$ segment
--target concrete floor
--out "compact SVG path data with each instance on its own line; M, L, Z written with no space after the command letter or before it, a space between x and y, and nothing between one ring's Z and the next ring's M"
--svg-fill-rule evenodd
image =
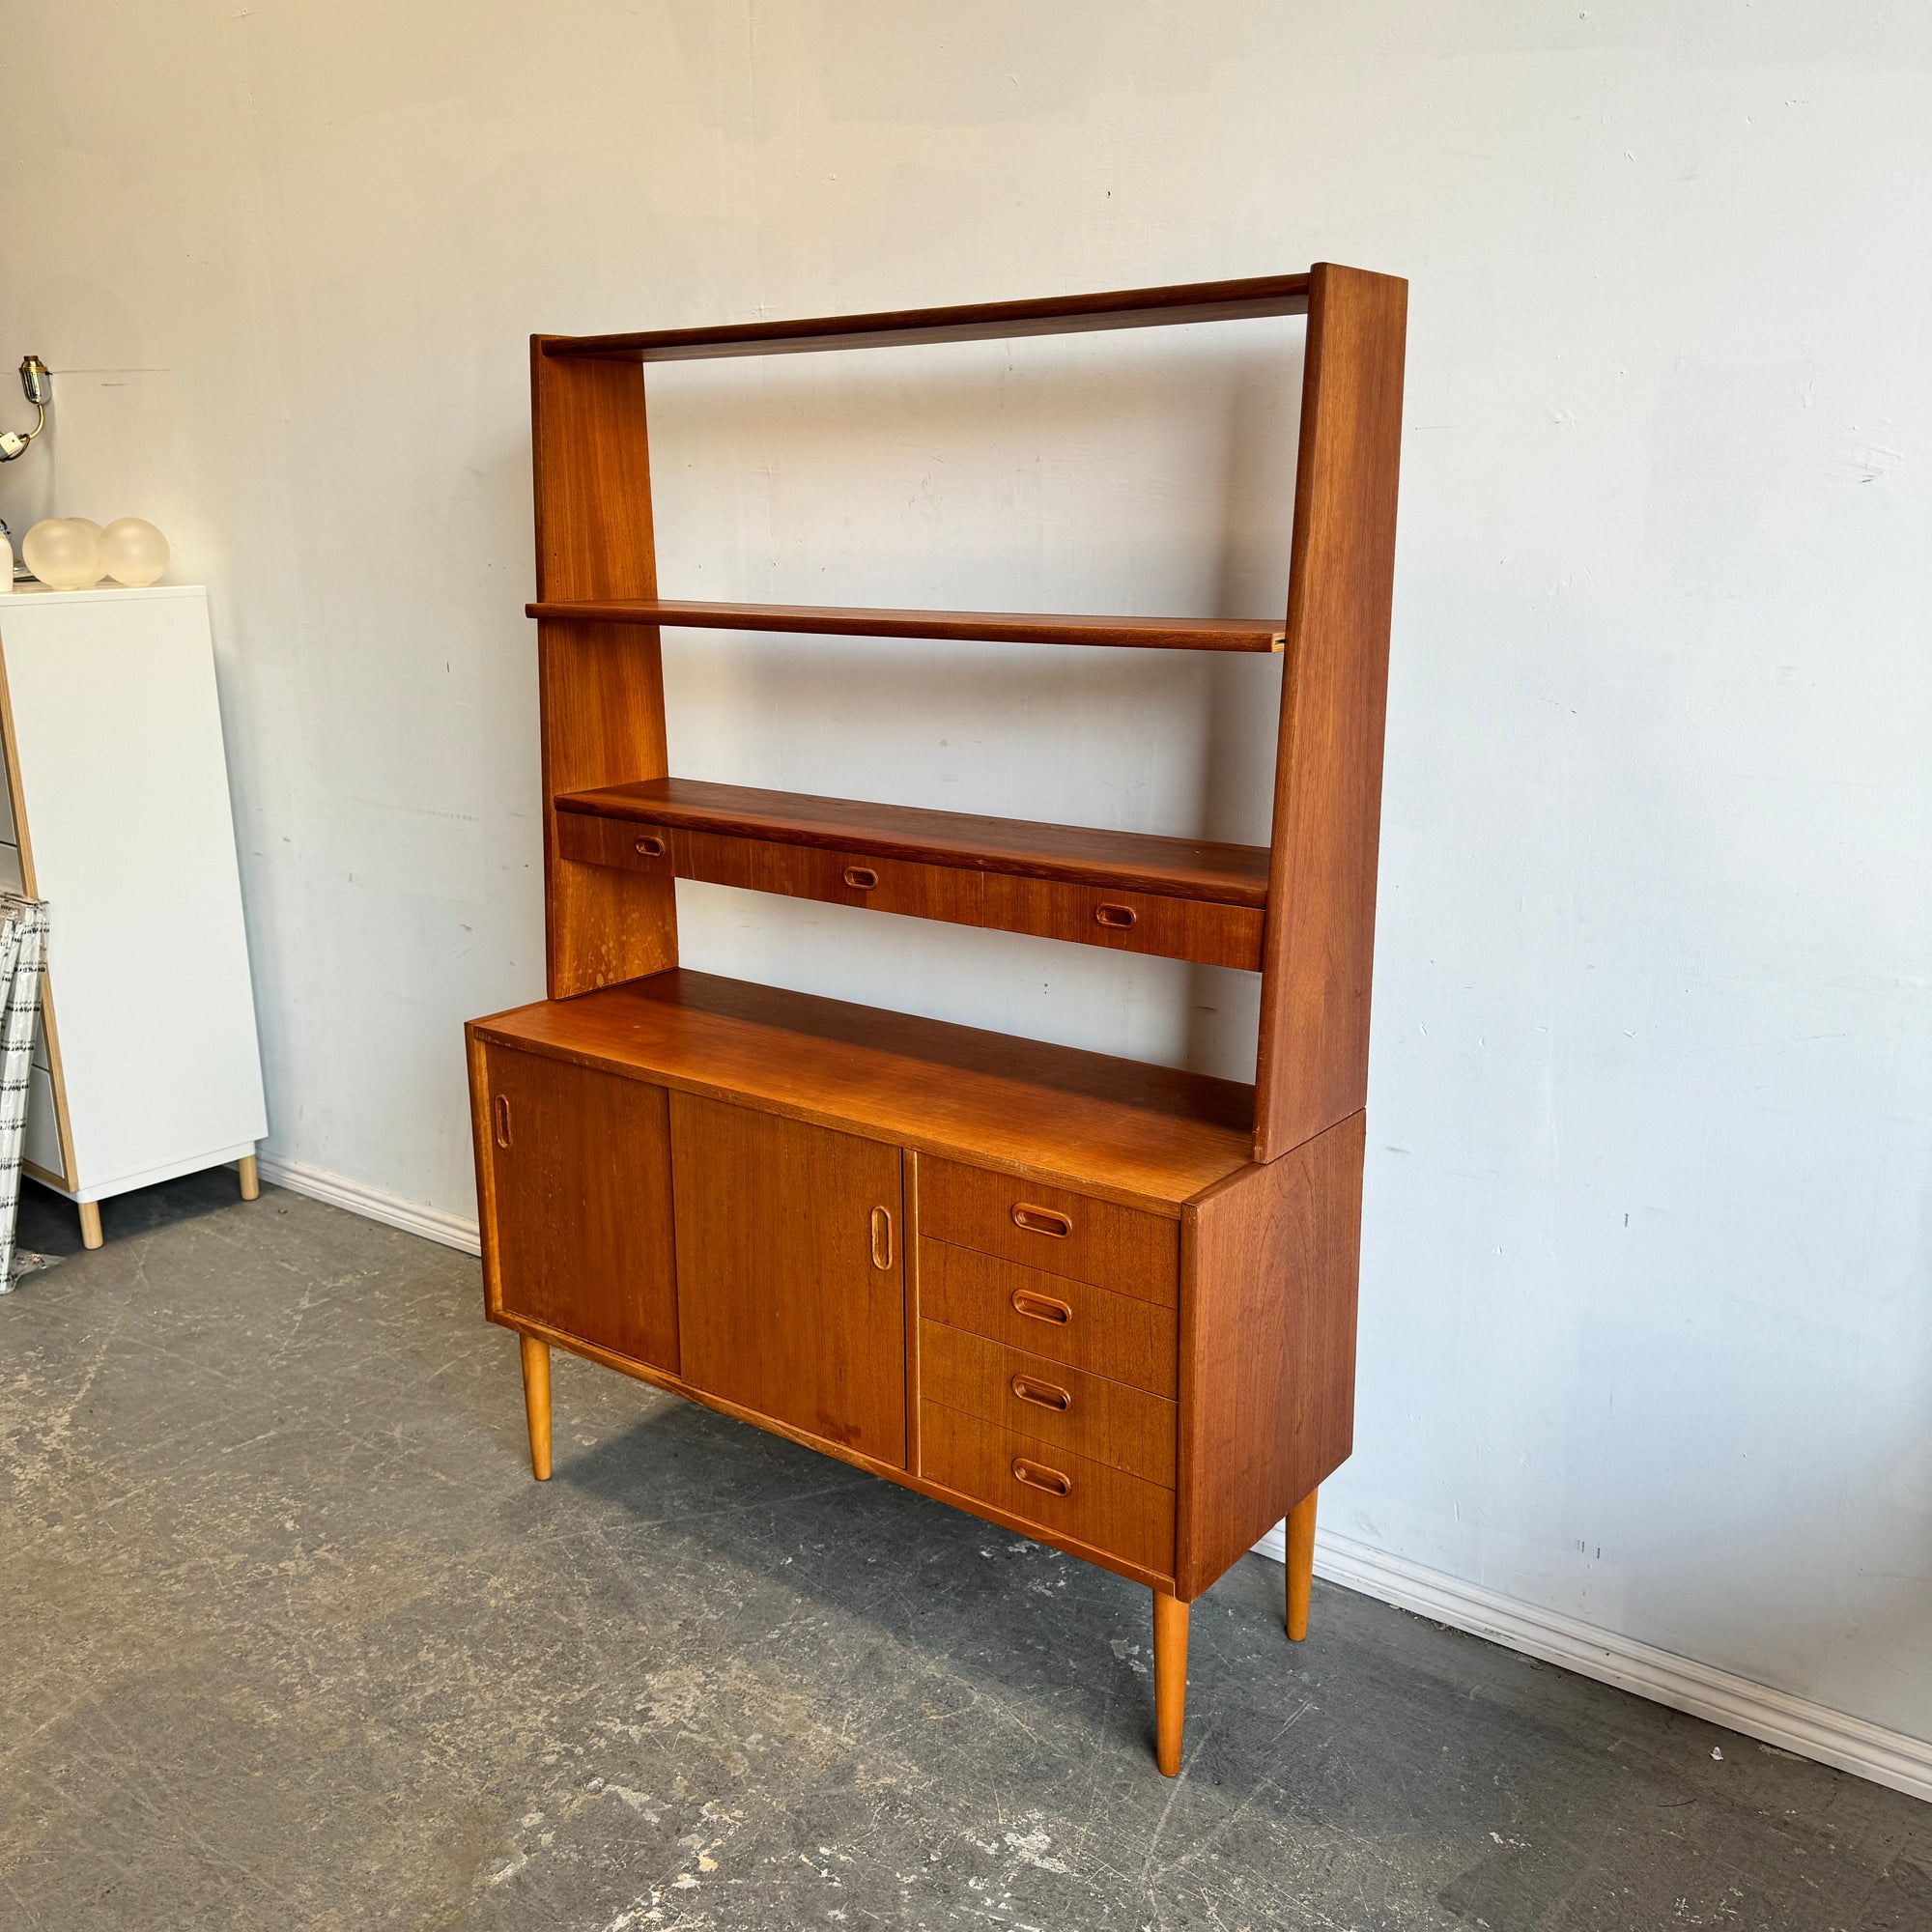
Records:
M1184 1776L1169 1783L1151 1766L1147 1593L902 1492L566 1357L555 1364L557 1474L544 1487L527 1476L514 1339L482 1321L474 1262L283 1191L241 1207L230 1176L212 1174L107 1205L105 1250L82 1256L68 1208L33 1189L22 1239L71 1256L0 1304L0 1926L26 1928L1776 1928L1782 1932L1921 1932L1932 1923L1932 1808L1318 1582L1311 1640L1292 1649L1279 1630L1281 1570L1248 1557L1197 1605Z

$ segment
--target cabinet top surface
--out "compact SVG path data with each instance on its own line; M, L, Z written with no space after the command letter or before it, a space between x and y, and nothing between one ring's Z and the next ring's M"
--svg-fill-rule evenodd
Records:
M1173 1216L1190 1198L1250 1162L1251 1089L1236 1083L679 968L570 1000L539 1003L471 1023L477 1037L987 1166L1051 1179L1088 1193Z

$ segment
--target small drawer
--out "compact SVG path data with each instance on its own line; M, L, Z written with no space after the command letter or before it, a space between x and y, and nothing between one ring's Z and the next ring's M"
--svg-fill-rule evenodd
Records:
M919 1162L920 1229L936 1239L1090 1283L1171 1308L1178 1306L1179 1222L1033 1181L923 1155Z
M1004 1429L931 1401L921 1401L921 1473L928 1481L1037 1526L1050 1535L1078 1542L1147 1571L1171 1576L1174 1567L1175 1492L1035 1436Z
M565 811L555 814L559 856L580 863L638 869L669 876L673 874L672 834L668 827Z
M930 1320L920 1324L920 1388L922 1397L1171 1489L1176 1481L1176 1403Z
M923 1317L1171 1399L1177 1392L1177 1324L1174 1313L1139 1299L923 1237L919 1242L919 1305Z

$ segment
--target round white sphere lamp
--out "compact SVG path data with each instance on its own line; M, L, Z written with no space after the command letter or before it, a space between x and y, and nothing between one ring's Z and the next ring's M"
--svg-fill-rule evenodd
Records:
M166 538L156 526L141 518L118 518L102 529L99 541L102 565L106 575L125 586L139 587L156 582L168 568L170 554Z
M53 589L73 590L88 588L99 581L103 570L101 543L90 526L74 520L46 519L31 526L22 542L22 556L37 579Z

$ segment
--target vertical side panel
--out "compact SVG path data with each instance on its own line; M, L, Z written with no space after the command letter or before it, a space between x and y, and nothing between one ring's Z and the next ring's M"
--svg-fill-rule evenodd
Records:
M558 792L667 775L660 634L654 629L548 620L539 625L549 996L562 999L677 964L674 885L670 879L577 864L559 854L554 799ZM536 523L536 584L539 599L648 597L656 591L645 403L640 369L634 363L548 359L532 339L532 437Z
M1185 1602L1196 1596L1347 1458L1351 1447L1364 1117L1358 1114L1271 1163L1251 1166L1209 1188L1183 1208L1177 1594Z
M1268 1162L1359 1110L1365 1102L1387 667L1401 433L1406 283L1399 279L1323 264L1313 270L1300 434L1267 916L1264 924L1254 1157Z
M472 1124L472 1139L479 1215L479 1233L486 1319L496 1319L501 1308L500 1264L497 1229L497 1202L490 1150L488 1065L487 1049L475 1036L473 1025L466 1025L465 1036Z

